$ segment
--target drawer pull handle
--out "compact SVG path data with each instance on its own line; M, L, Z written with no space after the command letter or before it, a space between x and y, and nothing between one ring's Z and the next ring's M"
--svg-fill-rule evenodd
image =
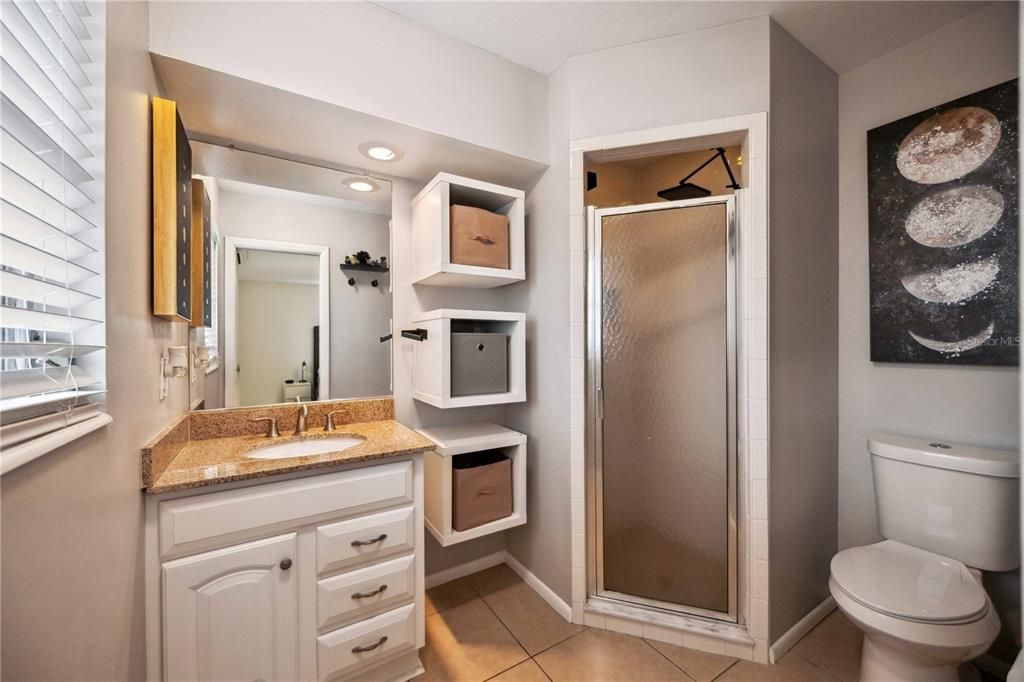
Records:
M492 245L496 243L494 239L488 235L480 234L476 234L469 239L477 241L480 243L486 245Z
M387 590L388 585L384 584L372 591L363 593L355 593L351 595L352 599L356 600L370 598L378 595L382 593Z
M369 652L377 649L382 646L387 642L388 638L387 636L382 636L375 644L364 646L357 646L352 649L352 653L357 654Z
M382 533L377 537L371 540L358 540L352 541L351 546L356 547L366 546L375 544L383 542L388 537L386 533Z

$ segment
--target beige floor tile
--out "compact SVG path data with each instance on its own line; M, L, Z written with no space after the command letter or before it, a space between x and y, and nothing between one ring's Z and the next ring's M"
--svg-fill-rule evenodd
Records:
M549 679L534 661L530 659L492 678L491 682L549 682Z
M475 600L442 611L426 618L426 646L419 652L426 672L417 680L453 682L480 682L510 668L529 657L482 600Z
M464 577L427 590L425 597L425 615L430 615L472 600L478 596L470 581Z
M555 682L567 682L577 680L581 682L622 682L642 680L646 682L688 682L689 678L640 638L606 631L589 629L539 654L535 659L547 675Z
M778 663L774 665L765 665L741 660L726 670L715 682L837 682L838 678L797 656L787 655Z
M583 627L566 621L553 609L526 583L520 582L488 594L483 598L486 602L530 655L534 655L582 631Z
M506 564L501 564L467 576L467 578L481 596L485 595L516 583L521 582L521 578Z
M862 632L854 625L837 609L828 616L790 650L789 654L798 656L821 668L826 670L845 682L856 682L859 678L862 643Z
M714 679L738 660L732 657L700 651L657 641L648 640L649 643L697 682L709 682Z

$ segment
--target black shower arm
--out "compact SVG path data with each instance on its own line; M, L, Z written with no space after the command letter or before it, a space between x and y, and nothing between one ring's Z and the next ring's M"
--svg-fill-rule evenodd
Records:
M717 158L721 158L730 179L730 184L726 186L732 189L740 189L740 185L737 183L730 166L726 157L724 148L715 148L715 154L680 181L680 185L684 184L691 178L710 164Z

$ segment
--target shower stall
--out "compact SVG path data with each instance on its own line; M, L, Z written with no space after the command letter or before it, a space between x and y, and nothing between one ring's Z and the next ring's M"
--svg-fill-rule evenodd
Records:
M736 249L735 199L732 195L588 210L587 408L589 600L596 602L737 622Z

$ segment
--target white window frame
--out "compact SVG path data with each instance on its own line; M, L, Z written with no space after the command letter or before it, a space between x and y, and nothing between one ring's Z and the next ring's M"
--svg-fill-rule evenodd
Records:
M97 252L75 261L99 274L88 286L88 293L96 298L84 307L90 318L100 322L84 332L74 332L68 345L106 347L105 308L106 304L104 231L105 227L106 43L106 3L64 0L53 3L4 3L4 27L24 27L31 24L30 16L46 18L34 31L17 30L18 44L9 49L25 49L41 67L38 57L48 50L66 64L74 64L89 81L83 85L66 87L70 81L52 80L58 91L48 93L50 105L62 119L73 110L89 128L77 137L92 156L76 159L93 179L75 186L94 203L79 212L97 227L77 237ZM82 404L79 399L63 410L3 424L0 433L0 476L112 422L101 401ZM88 388L104 391L106 375L105 350L99 350L76 360L76 365L98 382ZM86 110L70 104L68 98L80 94L89 105ZM52 125L54 120L32 117L37 126ZM74 36L84 27L82 37ZM65 138L56 141L63 146Z

